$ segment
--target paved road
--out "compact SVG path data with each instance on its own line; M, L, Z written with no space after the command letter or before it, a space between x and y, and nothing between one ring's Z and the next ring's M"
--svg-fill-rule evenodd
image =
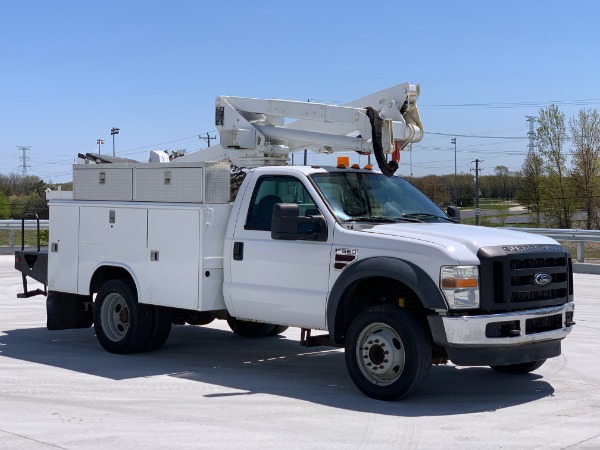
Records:
M298 346L299 331L290 329L283 338L243 339L234 336L222 321L206 327L177 326L164 348L152 353L120 356L102 351L91 329L49 332L45 328L44 298L15 299L21 279L12 268L12 256L0 256L0 449L192 449L203 448L236 449L303 449L307 448L348 449L567 449L600 448L600 361L600 314L595 293L600 285L600 276L575 274L577 328L564 342L563 355L546 363L535 375L515 376L500 374L486 368L458 368L452 365L433 367L427 382L420 394L401 402L386 403L372 400L359 393L347 375L341 351L324 348L306 349Z

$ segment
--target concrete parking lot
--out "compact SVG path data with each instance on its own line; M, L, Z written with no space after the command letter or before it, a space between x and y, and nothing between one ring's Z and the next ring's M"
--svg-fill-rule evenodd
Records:
M483 367L456 367L452 365L433 367L424 388L416 395L400 402L386 403L367 398L356 389L347 375L342 351L325 347L305 348L298 346L299 330L289 329L283 336L251 340L236 337L222 320L205 327L176 326L167 344L156 352L131 355L115 355L105 352L97 342L92 329L51 331L45 329L45 298L17 299L16 294L21 288L21 277L12 267L13 257L0 255L0 449L92 449L123 448L134 449L237 448L418 449L442 448L465 449L565 449L600 448L600 360L600 316L597 291L600 286L599 275L575 274L577 327L563 343L563 355L549 361L535 373L523 376L504 375Z

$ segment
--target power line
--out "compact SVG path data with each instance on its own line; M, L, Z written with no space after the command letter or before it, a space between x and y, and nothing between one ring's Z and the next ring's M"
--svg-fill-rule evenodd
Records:
M570 100L561 100L538 102L527 101L523 102L491 103L474 103L452 104L420 104L419 107L442 108L480 108L501 109L529 107L541 107L553 105L562 106L582 106L600 104L600 99L590 98L592 99Z
M522 108L541 107L553 105L562 106L582 106L600 104L600 99L594 98L588 99L539 101L507 102L466 103L446 104L428 104L420 103L419 108L480 108L499 109ZM345 100L308 99L309 102L333 104L338 104L342 105L349 102Z
M191 139L196 139L200 136L196 134L197 135L194 135L169 141L155 144L148 145L131 149L124 150L121 154L127 153L131 153L139 150L143 150L145 149L158 147L160 146ZM206 132L207 135L210 132ZM214 140L214 137L210 138Z
M464 135L452 133L451 134L447 133L432 132L428 132L425 134L430 134L444 136L452 136L472 138L493 139L528 139L528 137L526 136L496 136L474 135Z

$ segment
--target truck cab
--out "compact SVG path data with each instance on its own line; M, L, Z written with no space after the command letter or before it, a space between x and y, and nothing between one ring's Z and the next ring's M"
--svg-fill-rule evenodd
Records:
M421 375L431 363L453 362L460 365L486 365L507 372L527 372L540 366L545 359L560 355L560 342L573 327L573 295L571 261L567 252L552 239L517 232L458 224L412 185L401 177L387 177L370 169L327 167L256 168L248 175L233 208L224 246L224 296L228 311L237 318L325 330L335 345L345 346L349 370L357 386L375 398L403 395L391 387L402 378L402 366L419 359L412 351L426 358L421 367L406 367ZM383 346L365 344L379 339ZM385 354L396 354L395 359L385 359ZM390 317L397 323L387 323Z

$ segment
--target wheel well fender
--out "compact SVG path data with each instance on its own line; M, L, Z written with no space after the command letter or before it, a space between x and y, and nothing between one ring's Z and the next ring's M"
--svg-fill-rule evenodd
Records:
M137 281L128 269L122 266L104 265L97 268L91 278L90 283L90 294L96 293L105 282L111 279L121 279L130 281L135 290L136 296L139 291Z
M327 302L327 325L331 339L338 344L343 342L346 326L344 322L344 310L351 301L347 294L360 282L372 278L384 278L394 280L404 285L415 294L422 307L426 309L448 309L440 289L423 269L408 261L390 257L375 257L358 261L344 270L333 286Z

